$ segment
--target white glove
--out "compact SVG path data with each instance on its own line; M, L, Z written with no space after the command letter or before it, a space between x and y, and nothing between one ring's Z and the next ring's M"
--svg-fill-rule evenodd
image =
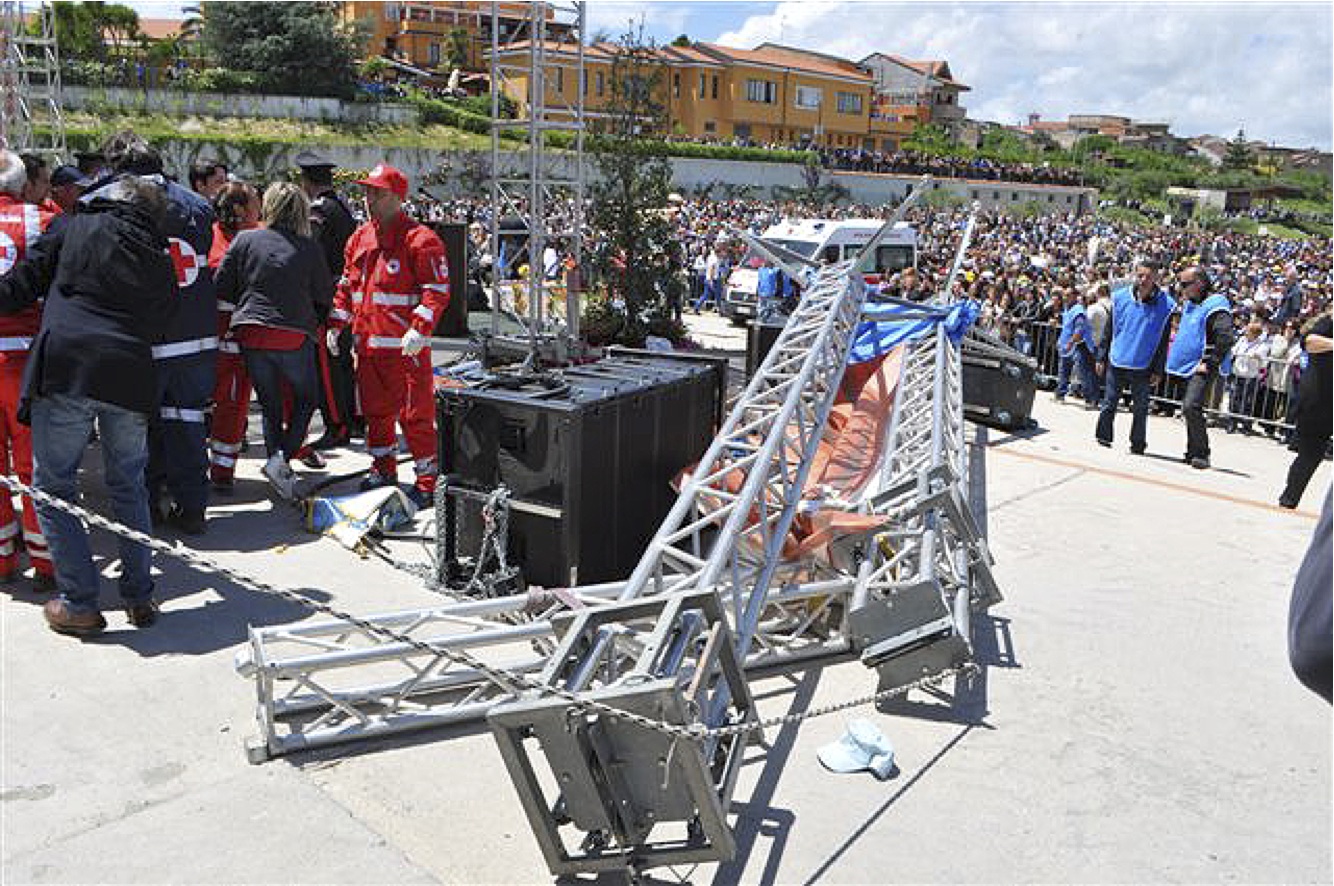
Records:
M424 348L429 344L429 338L419 332L414 328L409 328L402 338L402 355L409 357L414 357Z
M330 354L337 357L340 353L339 339L341 330L331 328L326 331L326 336L325 343Z

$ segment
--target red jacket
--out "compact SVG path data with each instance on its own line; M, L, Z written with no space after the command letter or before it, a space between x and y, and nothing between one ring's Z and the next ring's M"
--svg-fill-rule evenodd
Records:
M431 229L401 214L385 227L371 220L358 227L346 243L344 273L338 284L328 322L330 327L340 329L350 323L361 352L397 352L401 347L401 336L410 327L429 337L450 301L449 271L443 243Z
M25 255L27 250L48 227L55 215L35 205L21 202L7 194L0 194L0 277L8 273ZM42 307L40 301L17 314L0 317L0 351L27 351L40 328Z

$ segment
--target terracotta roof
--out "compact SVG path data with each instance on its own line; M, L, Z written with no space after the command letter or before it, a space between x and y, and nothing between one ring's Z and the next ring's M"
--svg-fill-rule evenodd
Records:
M659 48L661 52L670 59L677 60L687 63L705 64L712 66L721 66L722 62L717 57L704 52L694 46L681 46L667 45Z
M695 44L707 52L726 60L795 70L869 83L872 79L871 75L854 66L849 69L806 53L768 48L746 50L709 43Z
M863 63L875 55L879 55L898 64L924 74L937 80L944 84L953 86L962 90L971 91L970 87L953 79L952 74L949 70L948 63L942 60L919 61L906 59L900 56L888 53L875 53L862 60Z

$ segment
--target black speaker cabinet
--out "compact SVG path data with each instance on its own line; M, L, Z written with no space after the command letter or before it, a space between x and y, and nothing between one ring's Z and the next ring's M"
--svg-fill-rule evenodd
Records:
M460 223L437 222L430 226L439 235L444 245L449 269L451 294L447 309L436 325L434 335L446 337L466 337L468 333L467 316L468 310L467 287L468 265L468 246L467 225Z
M504 483L512 494L508 541L510 562L521 567L527 583L556 588L628 577L676 497L670 485L676 474L703 456L718 428L726 377L726 361L633 351L619 351L600 362L574 367L529 382L500 377L474 388L441 390L436 396L442 465L453 483L484 492ZM456 498L456 548L460 555L475 556L483 536L479 505L475 500Z

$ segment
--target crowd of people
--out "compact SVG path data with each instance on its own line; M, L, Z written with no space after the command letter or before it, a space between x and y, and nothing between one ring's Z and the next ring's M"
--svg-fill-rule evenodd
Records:
M383 163L357 182L363 192L364 220L359 223L333 185L333 165L311 152L298 156L299 182L276 181L260 191L214 160L198 160L188 171L188 187L167 175L160 153L130 131L52 172L41 159L0 150L0 457L3 469L47 496L78 502L80 465L90 440L99 440L114 518L135 531L206 532L209 497L231 491L237 459L244 449L251 390L260 402L266 460L261 471L282 499L295 496L294 462L323 468L322 453L361 435L373 460L362 488L397 487L399 428L411 453L415 480L404 494L421 507L432 499L438 472L429 338L451 295L444 245L433 230L403 212L409 184L403 173ZM7 494L0 499L0 581L15 582L26 550L37 591L54 592L43 608L50 628L84 637L104 630L98 580L82 521L53 505L24 501L21 528ZM120 592L129 623L144 629L157 621L148 548L122 538ZM324 436L307 443L309 424L317 408L322 413Z
M1085 184L1078 168L1055 166L1045 162L1040 164L1007 162L981 157L936 156L909 150L884 152L855 148L822 148L818 150L824 168L859 172L919 175L930 174L938 178L955 178L1075 186Z

